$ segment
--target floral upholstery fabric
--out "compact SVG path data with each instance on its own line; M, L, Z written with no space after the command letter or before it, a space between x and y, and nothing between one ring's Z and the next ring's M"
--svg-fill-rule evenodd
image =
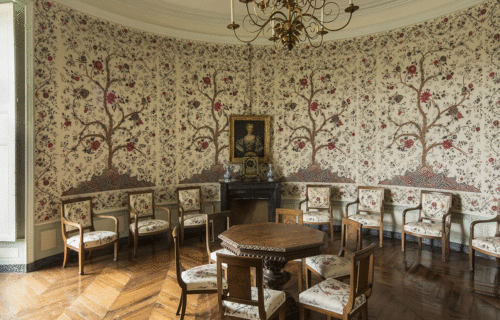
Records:
M106 231L94 231L92 232L84 233L83 238L84 248L91 248L96 247L110 243L118 239L118 235L116 232ZM76 235L66 240L67 245L77 248L79 248L80 236Z
M441 219L449 210L449 196L436 194L428 194L424 193L422 196L422 205L421 214L422 218L437 219Z
M180 190L178 191L179 203L182 207L185 212L188 211L193 211L200 210L201 206L200 202L201 200L200 193L199 189L194 189L190 190Z
M500 237L483 237L479 238L476 238L472 240L472 245L477 248L495 254L500 254Z
M311 208L321 208L328 209L330 206L330 188L328 187L319 187L313 188L315 187L311 187L307 189L308 195L308 206Z
M248 305L225 301L222 302L225 308L225 315L246 319L260 319L258 306L254 306ZM286 299L286 295L284 292L275 290L268 289L264 289L264 302L266 314L268 318L284 303ZM251 299L257 302L258 298L258 289L255 287L251 287Z
M219 253L229 255L234 255L233 253L228 250L224 248L223 248L210 253L210 258L211 260L216 262L217 260L217 254ZM225 267L228 265L224 264L222 265Z
M65 204L63 209L64 213L64 218L69 221L80 224L82 227L86 227L91 226L91 200L83 201L69 203ZM77 229L76 227L65 225L66 231L71 231Z
M188 291L195 290L217 290L217 264L208 264L189 269L181 273L181 278L186 284ZM223 288L226 289L227 287L227 282L225 278L221 278L223 279Z
M358 214L357 214L347 217L350 219L356 221L360 223L364 226L373 227L380 226L380 216L378 215Z
M312 287L304 292L300 293L299 298L300 303L301 303L336 313L343 314L343 309L347 304L349 300L350 289L350 285L334 279L333 278L329 278ZM366 302L366 295L360 295L355 301L353 308L351 313L361 306L362 304Z
M191 214L189 215L184 215L184 225L185 227L192 226L198 226L205 225L206 223L206 214ZM181 219L179 216L179 224L181 223Z
M153 204L152 193L143 193L139 194L136 194L130 195L130 203L131 209L137 213L139 217L146 216L151 216L153 213ZM131 214L131 219L135 216Z
M411 222L406 224L405 223L404 230L406 231L417 234L437 237L441 237L442 235L442 226L440 223L420 222ZM448 232L449 228L446 228L446 232Z
M153 219L143 219L138 221L138 235L156 232L158 232L162 230L166 230L170 227L168 222L163 220ZM134 234L135 232L135 223L131 223L133 224L130 224L130 229Z
M358 211L373 211L380 212L381 205L383 201L384 195L384 189L379 190L369 189L359 189L359 196Z
M331 216L329 212L327 211L308 211L303 213L303 223L329 223L330 221Z
M306 262L307 266L311 268L317 272L325 278L335 278L345 276L350 274L351 268L351 264L349 259L335 255L320 255L306 258Z

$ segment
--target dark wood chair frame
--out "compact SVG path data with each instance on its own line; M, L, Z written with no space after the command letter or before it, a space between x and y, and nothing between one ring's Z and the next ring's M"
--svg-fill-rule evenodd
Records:
M177 282L181 288L181 294L178 307L176 313L178 316L180 311L180 320L184 319L186 309L187 301L187 294L206 294L217 293L218 291L217 289L209 290L188 290L186 283L182 279L182 272L186 270L183 267L180 262L180 246L179 231L178 227L175 227L172 234L174 241L174 251L175 258L174 262Z
M302 210L294 209L277 208L276 211L275 221L280 223L280 216L281 218L281 223L290 224L296 224L303 225L303 214ZM298 287L299 293L302 292L303 287L302 283L304 271L305 260L303 258L300 262L291 260L291 262L299 263L298 272Z
M187 187L177 188L176 192L177 194L177 203L178 211L180 219L179 228L180 226L181 241L180 239L181 244L183 243L184 239L184 229L187 228L203 228L203 226L202 225L196 226L184 226L184 215L188 213L197 212L201 214L205 213L204 212L202 203L203 204L211 206L211 213L215 213L215 209L213 204L202 200L201 195L201 187L197 186L193 187ZM183 191L184 190L198 190L200 197L200 208L197 210L190 210L188 211L184 210L180 203L179 195L179 191Z
M227 301L247 305L258 306L260 319L272 319L278 315L280 320L285 320L286 310L286 301L271 315L267 316L265 309L264 300L263 275L263 261L261 258L236 256L221 254L217 254L217 279L219 312L221 320L230 319L240 320L243 318L228 316L224 315L224 310L223 301ZM251 300L251 284L252 282L251 271L254 267L255 273L256 285L258 292L258 297L257 301ZM224 292L222 284L223 270L222 264L227 264L226 276L227 278L228 290Z
M114 244L114 261L117 261L119 245L119 223L117 218L113 216L103 215L98 215L94 213L92 203L92 197L83 197L85 198L80 198L62 201L61 208L61 227L64 246L64 254L63 267L65 269L70 249L78 252L79 260L79 274L83 276L84 272L85 252L89 252L89 259L91 256L92 251ZM96 231L94 227L94 217L114 220L115 224L115 231L117 234L117 240L103 245L85 249L83 239L84 231L88 230L92 232ZM77 223L72 222L64 218L64 205L77 202L82 202L84 201L90 201L90 216L91 222L90 226L84 227ZM75 232L79 232L80 237L79 248L67 245L67 239L71 237L68 235ZM66 225L78 228L67 232L65 226Z
M211 259L211 254L212 252L222 248L221 244L222 240L218 237L221 233L225 231L231 227L231 211L224 211L215 213L207 214L206 227L206 238L207 252L209 260L209 263L214 264L217 262Z
M161 209L167 211L168 216L167 220L169 227L168 229L149 233L143 235L146 236L153 236L160 233L168 232L167 239L167 249L170 245L170 232L172 227L171 220L171 213L169 208L164 207L155 205L155 198L153 189L152 190L144 191L129 192L127 197L128 199L128 236L128 247L130 247L131 235L133 236L134 242L134 256L137 256L138 238L139 238L138 227L138 223L139 219L156 219L155 213L155 209ZM151 193L152 199L152 214L147 216L139 216L135 211L131 209L130 202L130 197L134 195L141 194L145 194L147 193ZM131 232L130 224L134 223L135 225L134 233ZM130 216L133 215L133 218Z
M329 203L328 208L328 212L330 217L330 221L329 223L321 222L323 223L306 222L303 224L310 225L329 225L330 237L330 238L333 242L333 216L332 211L331 190L331 186L325 185L307 185L306 188L306 196L305 200L299 202L299 210L304 202L306 203L306 212L310 211L310 209L325 210L325 208L309 207L309 188L328 188L329 190L329 194L328 201Z
M346 320L351 319L361 312L362 319L367 320L368 318L368 299L371 295L374 281L374 256L375 244L371 244L370 246L352 254L350 258L351 262L350 285L350 293L348 302L343 310L343 314L339 314L316 307L304 304L299 302L299 308L300 320L305 320L305 311L306 309L328 315L328 319L332 317ZM355 304L355 300L364 293L366 297L366 302L360 306L351 314L351 312Z
M344 218L342 219L341 234L341 247L338 256L341 257L350 257L354 253L360 251L362 248L362 231L363 225L356 221ZM303 259L303 263L306 268L306 290L310 288L312 283L312 273L319 277L323 280L327 279L311 268L305 263L305 259ZM334 278L341 281L350 277L350 274L345 276L338 277Z
M474 238L474 229L477 224L488 223L496 223L496 230L495 237L500 237L500 216L495 216L497 217L487 220L481 220L473 221L470 226L469 250L470 271L474 271L475 259L475 251L477 251L491 256L496 257L497 264L500 265L500 254L495 254L491 252L473 246L472 241Z
M442 239L442 257L443 261L447 261L447 253L449 256L450 232L446 233L446 228L450 229L451 225L451 214L452 194L447 192L428 191L422 190L420 198L420 205L414 208L410 208L403 210L402 217L402 228L401 232L402 248L403 253L406 248L406 234L410 234L418 237L419 248L421 249L422 245L421 237L433 239ZM418 222L422 222L424 220L429 220L433 222L437 222L441 223L442 229L442 236L440 237L422 235L410 232L403 230L406 223L406 213L413 210L419 210ZM443 215L441 219L433 219L422 217L421 213L422 207L422 200L424 194L437 194L447 196L449 197L449 204L448 202L449 209L447 213Z
M359 205L358 205L356 210L356 214L359 214L360 212L364 212L368 214L375 214L380 216L380 226L364 226L364 228L375 229L379 229L379 246L383 248L383 224L384 202L384 195L385 189L382 187L380 187L358 186L358 197L356 201L347 204L345 210L345 217L348 218L348 207L354 204L359 204L360 190L383 190L383 196L382 200L380 204L379 210L375 211L360 210Z

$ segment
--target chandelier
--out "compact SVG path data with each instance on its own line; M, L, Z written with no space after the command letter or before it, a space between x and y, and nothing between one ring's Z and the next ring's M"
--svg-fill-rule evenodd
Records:
M276 48L285 47L290 50L300 42L308 41L314 47L319 47L323 42L323 37L329 32L335 32L343 29L350 23L353 13L360 8L352 4L352 0L349 0L349 5L344 11L350 15L348 21L342 26L335 28L327 28L340 16L341 8L335 1L327 0L238 0L246 5L247 12L242 22L242 26L250 34L251 40L242 40L238 35L236 31L240 26L234 22L234 15L233 0L231 0L231 23L226 28L233 30L237 40L247 43L254 41L261 34L269 40L273 42ZM317 39L321 41L313 41Z

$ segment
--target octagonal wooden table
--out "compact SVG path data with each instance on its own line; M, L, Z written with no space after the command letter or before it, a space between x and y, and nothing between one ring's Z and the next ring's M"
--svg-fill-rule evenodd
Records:
M218 236L222 241L222 246L238 256L261 257L264 261L264 285L268 288L276 290L282 290L284 285L290 280L292 274L282 269L288 261L321 254L321 247L327 244L328 238L325 232L314 229L306 226L295 224L271 223L262 223L243 225L235 225ZM287 293L287 309L292 312L297 310L295 302L289 293Z

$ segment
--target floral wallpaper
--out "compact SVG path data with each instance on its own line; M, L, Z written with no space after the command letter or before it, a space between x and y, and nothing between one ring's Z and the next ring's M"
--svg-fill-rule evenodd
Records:
M98 19L51 1L35 1L35 155L36 223L58 220L60 200L90 193L96 212L126 208L126 191L137 188L154 189L157 204L174 203L176 187L193 184L202 186L202 198L216 202L220 198L218 183L228 162L228 117L232 114L268 114L272 116L272 160L275 177L282 182L282 197L292 199L304 197L307 183L333 185L332 196L335 200L351 200L356 197L358 185L384 186L386 203L407 206L419 205L421 189L434 189L454 192L453 207L455 211L477 215L490 216L498 214L500 190L500 57L500 0L490 0L462 11L408 27L347 40L329 42L316 49L303 44L291 51L275 51L273 47L231 46L176 39L140 31ZM261 165L264 175L268 169L266 165Z

